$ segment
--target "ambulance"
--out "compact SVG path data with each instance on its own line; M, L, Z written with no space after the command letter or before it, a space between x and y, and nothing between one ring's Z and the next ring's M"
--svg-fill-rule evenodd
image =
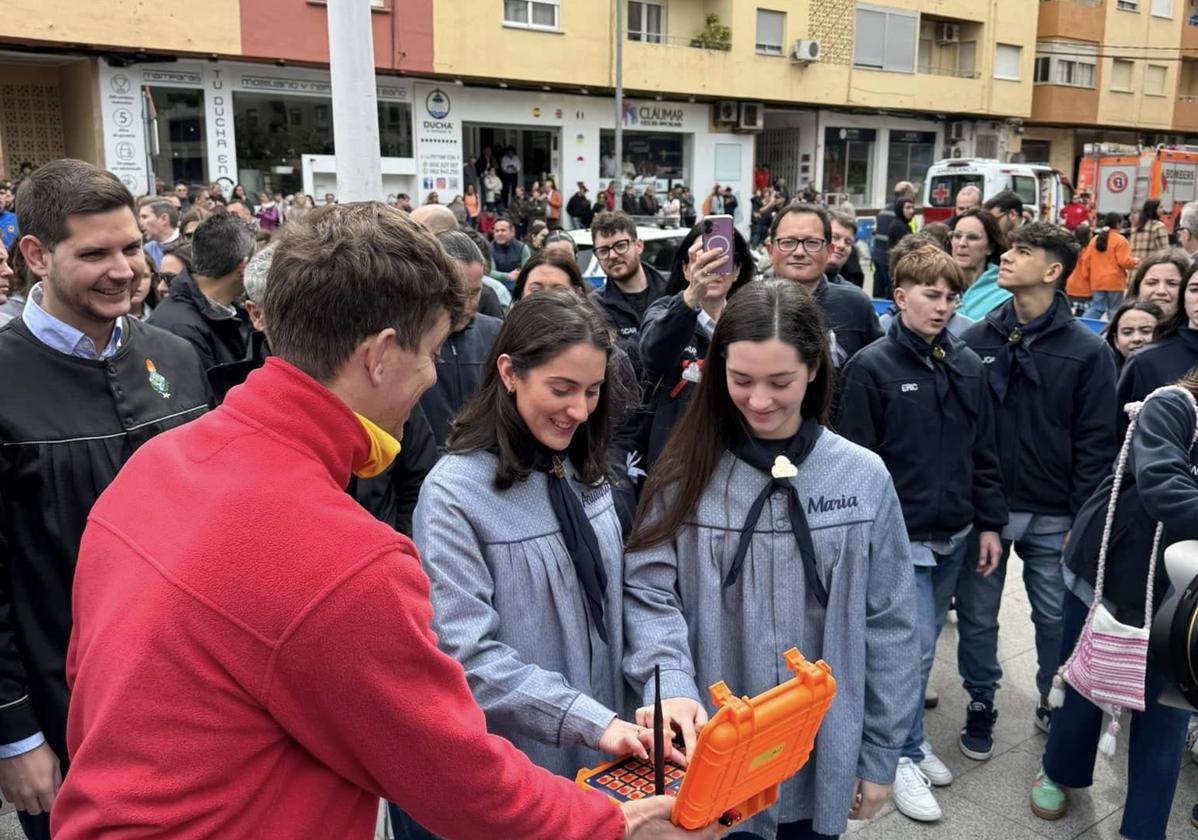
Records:
M1198 199L1198 146L1160 146L1148 148L1110 144L1086 144L1085 155L1079 165L1079 189L1090 193L1098 216L1113 212L1128 216L1138 213L1144 202L1156 198L1169 216L1164 220L1169 228L1184 204Z
M1061 209L1071 200L1073 190L1068 178L1050 166L1020 163L1006 163L991 159L961 158L940 161L929 168L925 182L925 192L922 213L924 223L946 222L955 214L955 198L960 189L968 185L977 186L982 192L984 202L1003 190L1010 189L1018 194L1026 207L1034 208L1037 218L1049 221L1059 221Z

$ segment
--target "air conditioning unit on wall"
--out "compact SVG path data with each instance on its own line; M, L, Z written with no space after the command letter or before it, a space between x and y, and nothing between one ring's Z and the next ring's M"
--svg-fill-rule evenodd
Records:
M714 104L715 111L714 122L724 124L737 124L740 114L739 103L735 101L719 101Z
M764 108L762 103L748 102L742 102L740 105L740 112L737 127L738 131L761 131L764 126Z
M808 39L796 40L792 46L791 55L791 60L796 63L808 64L820 61L821 55L821 45L818 40Z
M960 39L960 24L940 22L935 25L935 40L940 44L958 43Z

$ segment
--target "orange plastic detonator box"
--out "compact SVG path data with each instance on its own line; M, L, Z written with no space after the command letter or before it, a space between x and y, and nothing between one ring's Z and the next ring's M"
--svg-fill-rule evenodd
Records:
M665 794L677 796L671 817L674 824L694 831L717 821L726 826L734 826L771 806L778 798L778 786L798 772L808 760L816 734L836 693L836 683L826 662L810 663L793 647L783 655L795 677L753 698L733 696L723 681L709 687L713 703L720 708L700 733L686 771L666 765ZM577 772L576 783L585 789L595 789L620 802L654 795L653 763L630 756Z

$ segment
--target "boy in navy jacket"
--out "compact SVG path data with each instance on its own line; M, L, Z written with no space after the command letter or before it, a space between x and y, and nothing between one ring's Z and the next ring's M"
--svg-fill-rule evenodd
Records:
M941 249L930 242L915 248L896 263L892 275L897 313L886 334L856 354L843 370L837 430L847 438L880 454L891 474L902 507L916 569L923 696L934 659L935 649L967 550L967 537L976 527L980 543L980 568L987 575L996 567L1003 552L999 533L1008 519L996 449L994 413L981 359L947 329L965 282L960 267ZM953 776L924 740L921 703L899 761L893 796L899 811L920 822L938 820L942 814L928 784L948 785Z
M1076 514L1110 469L1116 452L1114 363L1102 340L1074 318L1061 287L1076 263L1077 243L1069 232L1056 225L1035 222L1011 233L1009 250L1001 257L998 285L1014 296L962 333L967 344L982 358L995 405L998 454L1010 516L1003 534L1003 558L993 576L961 575L956 593L959 624L958 664L970 701L959 745L966 756L982 761L990 756L993 747L994 697L1002 672L997 659L998 615L1008 556L1012 545L1019 554L1035 632L1038 665L1036 682L1040 697L1034 722L1046 732L1052 719L1046 698L1059 663L1064 586L1060 555Z

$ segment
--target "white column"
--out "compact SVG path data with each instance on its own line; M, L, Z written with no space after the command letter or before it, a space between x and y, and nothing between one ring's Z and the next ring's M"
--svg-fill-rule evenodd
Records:
M328 0L327 9L337 183L337 197L340 202L383 199L381 165L370 0Z

